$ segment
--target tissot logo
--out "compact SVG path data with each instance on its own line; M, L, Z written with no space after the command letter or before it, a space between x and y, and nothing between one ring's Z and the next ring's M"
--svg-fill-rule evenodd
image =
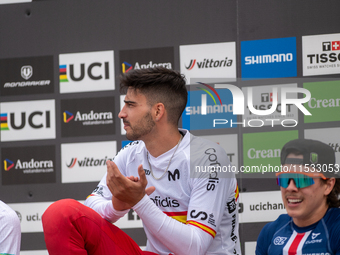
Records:
M41 100L37 101L31 101L2 103L0 103L1 111L1 141L27 140L55 138L55 115L54 100Z
M296 40L295 36L290 38L283 38L248 41L241 41L242 78L250 79L269 78L292 77L297 76L296 47Z
M333 51L340 50L340 41L330 41L328 42L322 42L322 47L323 51Z
M63 54L59 55L59 69L60 93L82 92L91 91L114 90L115 89L114 80L114 72L113 51L100 51L98 52L75 53L67 54Z
M0 93L2 96L17 95L38 94L47 93L53 93L54 89L53 64L53 56L44 56L40 57L19 58L9 59L4 59L0 60Z
M340 73L340 34L328 34L324 35L302 36L303 64L303 76L319 75L332 74Z
M33 147L19 147L3 148L1 154L2 158L5 158L3 166L2 178L3 176L2 184L5 185L24 184L35 183L50 183L55 182L55 146L35 146Z
M100 98L77 99L67 100L61 100L61 110L62 114L61 118L62 122L62 137L83 136L113 134L115 133L114 116L114 111L115 107L114 102L114 98L110 97L104 97Z

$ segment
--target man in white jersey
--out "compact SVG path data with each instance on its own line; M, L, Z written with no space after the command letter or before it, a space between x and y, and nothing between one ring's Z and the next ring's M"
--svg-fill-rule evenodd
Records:
M19 255L20 251L21 237L21 230L20 221L17 215L14 210L0 200L0 254L9 255Z
M216 143L193 136L186 130L178 129L178 121L187 103L187 92L184 77L175 71L164 68L152 68L130 71L121 77L121 88L126 90L125 104L118 116L123 120L127 138L134 141L122 149L112 161L107 161L107 173L94 191L85 201L85 205L93 209L93 211L72 200L64 200L56 202L44 212L43 221L46 244L50 254L145 254L149 253L164 254L240 254L240 246L238 232L238 190L235 176L231 173L218 171L228 167L230 163L224 150ZM141 251L136 243L115 226L111 224L126 214L130 209L134 210L142 220L148 240L146 249L148 252Z

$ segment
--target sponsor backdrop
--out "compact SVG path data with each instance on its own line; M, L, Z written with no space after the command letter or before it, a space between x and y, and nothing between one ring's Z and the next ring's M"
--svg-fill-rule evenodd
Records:
M83 202L106 172L105 161L111 159L127 142L122 124L117 115L123 104L124 96L120 91L118 76L131 70L159 66L181 71L186 77L189 101L180 121L180 127L190 129L194 134L220 144L237 170L247 168L247 172L237 172L240 194L240 240L243 254L253 254L259 232L266 223L275 220L285 209L272 172L278 167L281 148L289 140L299 138L319 139L332 146L340 164L340 41L339 18L340 6L337 0L313 1L309 0L239 1L154 1L141 2L73 0L0 1L0 172L0 200L6 202L17 212L22 228L22 255L47 254L40 218L49 205L58 199L71 198ZM143 248L147 242L140 218L132 210L116 223ZM303 100L308 96L303 89L310 91L310 100Z

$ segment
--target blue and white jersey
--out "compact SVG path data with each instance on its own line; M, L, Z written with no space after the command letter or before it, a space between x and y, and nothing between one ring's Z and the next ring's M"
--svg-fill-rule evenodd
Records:
M295 225L291 217L286 214L280 215L278 219L273 222L267 224L262 230L257 241L256 254L259 255L270 254L281 255L291 255L295 254L308 255L340 255L340 208L330 208L321 220L307 227L299 227Z

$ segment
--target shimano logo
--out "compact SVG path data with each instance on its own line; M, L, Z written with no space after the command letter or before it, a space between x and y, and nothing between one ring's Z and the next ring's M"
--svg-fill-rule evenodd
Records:
M293 61L293 54L291 53L283 54L284 53L280 54L264 55L250 56L246 56L245 59L245 65L259 64L274 63L285 62L289 62Z

